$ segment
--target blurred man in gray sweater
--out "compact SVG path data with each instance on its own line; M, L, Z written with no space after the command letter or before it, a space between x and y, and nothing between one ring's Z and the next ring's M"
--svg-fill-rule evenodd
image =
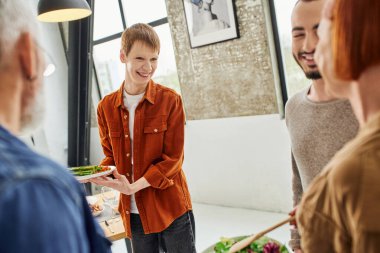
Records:
M291 141L292 159L292 169L293 177L292 181L293 195L293 202L294 206L298 205L303 193L313 179L324 167L335 154L339 150L350 140L355 136L358 130L358 123L352 111L350 104L347 100L341 100L337 99L330 94L326 93L324 81L319 72L316 64L314 60L314 54L318 39L317 31L321 16L322 8L325 0L300 0L296 4L293 10L292 17L292 50L294 58L305 74L307 78L311 80L311 85L293 96L286 104L285 112L286 122L290 136ZM300 237L296 228L292 228L290 246L296 253L302 252L302 245L300 245Z

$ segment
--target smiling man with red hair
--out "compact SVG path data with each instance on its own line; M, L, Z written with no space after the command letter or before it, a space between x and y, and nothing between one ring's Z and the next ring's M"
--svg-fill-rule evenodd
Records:
M92 182L111 187L121 192L119 208L124 224L127 236L132 238L132 245L134 252L143 253L158 253L160 248L165 248L167 252L190 253L195 252L195 226L190 195L182 165L184 157L184 136L185 116L181 97L174 91L153 81L152 77L157 67L160 49L160 41L158 36L151 26L141 23L133 25L125 30L121 38L122 42L120 53L120 59L125 68L125 79L119 89L104 97L98 105L98 120L100 137L105 157L100 165L116 165L117 169L114 173L115 179L105 178L91 180Z

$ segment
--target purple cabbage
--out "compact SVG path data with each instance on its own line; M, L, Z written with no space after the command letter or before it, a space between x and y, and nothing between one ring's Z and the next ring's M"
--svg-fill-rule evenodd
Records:
M273 242L269 242L264 246L263 251L265 253L280 253L280 248L278 244Z

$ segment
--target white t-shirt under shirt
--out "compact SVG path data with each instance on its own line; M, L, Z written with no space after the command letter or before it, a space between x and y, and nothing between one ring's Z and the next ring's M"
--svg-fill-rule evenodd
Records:
M124 106L128 109L129 113L129 133L131 145L132 153L131 157L132 167L132 179L133 177L133 138L134 128L135 110L138 104L144 95L144 93L143 93L136 95L132 95L128 94L124 89L123 92L123 98ZM133 213L139 213L136 205L135 198L134 194L132 195L131 196L131 202L130 204L131 208L130 212Z

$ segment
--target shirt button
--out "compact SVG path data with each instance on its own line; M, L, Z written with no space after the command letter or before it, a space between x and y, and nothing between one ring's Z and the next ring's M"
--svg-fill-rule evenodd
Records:
M158 129L154 129L154 132L158 132Z
M130 155L130 153L127 153L126 156L129 157Z
M126 211L126 214L129 215L129 211Z
M125 138L128 138L128 135L126 133Z
M124 115L124 119L127 119L127 115Z

